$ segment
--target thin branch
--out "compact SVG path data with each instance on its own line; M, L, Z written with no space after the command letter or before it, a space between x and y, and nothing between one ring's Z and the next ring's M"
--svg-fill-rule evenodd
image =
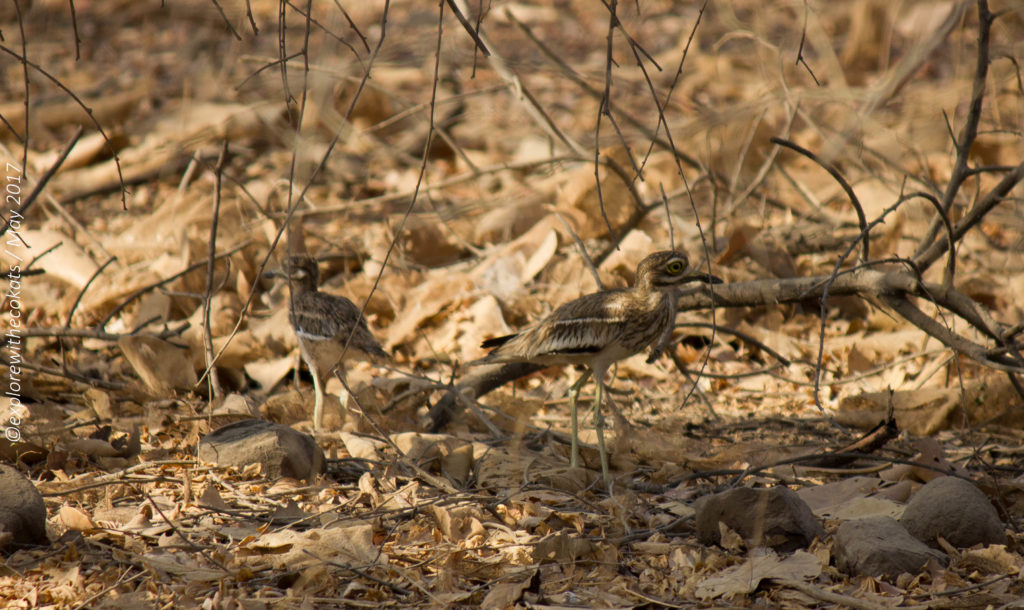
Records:
M208 261L204 260L193 264L179 272L149 285L143 287L130 294L127 298L109 312L95 327L98 330L102 331L110 321L122 312L129 305L137 299L147 293L182 277L207 265ZM218 259L227 257L239 251L249 245L251 241L246 241L231 249L218 255Z
M205 288L202 305L203 337L206 366L203 377L209 376L209 386L211 403L223 395L223 391L214 362L214 354L213 341L210 318L210 309L214 288L214 277L216 254L217 233L219 225L222 188L222 177L228 154L228 143L225 139L214 171L215 182L214 191L214 206L208 242L208 251ZM210 408L208 413L212 415L213 408ZM226 272L230 274L230 263Z
M82 126L78 126L75 132L60 153L57 158L43 174L38 179L35 186L32 191L22 202L17 211L12 211L11 215L12 217L16 215L25 216L44 188L57 172L63 164L74 147L83 134L83 130ZM10 220L5 217L2 228L0 226L0 238L4 235L10 227Z
M86 105L82 99L59 80L43 68L8 48L0 43L0 50L10 55L26 66L30 66L48 79L75 101L77 105L84 110L103 138L109 152L114 160L121 186L121 197L123 209L127 209L127 190L120 162L120 158L109 136L95 117L91 108ZM28 115L26 111L26 122Z
M126 333L109 333L97 328L40 327L31 327L26 329L20 335L24 337L46 337L92 339L111 342L116 342L125 337L140 336L139 328ZM179 336L190 326L188 322L184 322L174 330L169 328L158 333L147 333L147 335L162 339Z
M334 0L335 5L343 15L349 26L356 34L362 43L364 48L367 53L371 52L366 36L362 33L344 8L338 0Z
M850 185L834 165L827 164L814 153L790 141L777 137L771 137L770 142L788 148L797 152L813 161L828 172L839 184L846 194L856 211L861 232L862 245L861 262L866 262L870 260L869 251L869 236L866 216L857 196Z
M477 31L460 10L459 7L454 0L446 0L449 7L467 33L469 34L477 48L485 57L489 57L491 53Z
M959 137L955 142L956 157L951 175L941 199L942 207L948 214L964 182L970 174L968 165L971 147L976 139L981 116L989 63L991 25L996 18L989 10L987 0L978 0L978 45L975 72L972 84L972 92L967 116ZM934 219L914 256L915 261L920 261L925 251L930 251L939 228L939 219Z
M241 41L242 39L241 35L237 32L231 23L223 9L218 1L219 0L210 0L211 2L217 10L223 21L227 30L232 34L236 40Z
M1010 172L991 190L977 201L971 209L958 221L953 229L953 239L958 242L968 231L980 223L989 212L1003 201L1006 197L1024 178L1024 160ZM947 251L948 245L946 241L933 242L929 247L914 255L914 262L922 271L928 268Z

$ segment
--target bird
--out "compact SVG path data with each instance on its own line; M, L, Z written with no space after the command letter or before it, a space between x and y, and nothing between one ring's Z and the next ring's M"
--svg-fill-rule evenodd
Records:
M319 292L319 267L316 259L307 255L292 255L287 258L282 268L269 275L286 277L289 284L289 322L297 338L302 357L310 371L314 381L315 400L313 416L314 431L322 431L324 391L327 376L337 369L343 372L344 360L368 360L375 361L390 360L390 356L380 345L370 331L359 307L345 297Z
M578 466L578 428L576 403L580 389L590 376L594 376L597 388L593 407L603 479L606 489L611 493L612 485L603 433L602 403L605 373L612 364L652 346L647 362L653 364L669 346L677 310L676 286L689 282L722 283L721 279L691 268L686 254L676 249L651 253L638 264L633 285L629 288L605 290L586 295L561 305L541 321L519 332L482 341L481 347L493 351L471 364L523 362L544 365L585 365L587 369L569 390L571 437L570 467Z

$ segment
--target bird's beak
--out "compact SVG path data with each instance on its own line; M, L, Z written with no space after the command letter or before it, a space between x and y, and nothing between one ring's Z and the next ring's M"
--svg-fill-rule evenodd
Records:
M693 270L686 275L681 283L701 282L708 284L721 284L725 282L722 279L712 274L700 271Z

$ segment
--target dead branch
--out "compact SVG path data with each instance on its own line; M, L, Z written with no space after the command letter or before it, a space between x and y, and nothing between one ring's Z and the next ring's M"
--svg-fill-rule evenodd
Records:
M430 408L429 415L431 421L429 428L431 432L436 432L442 429L452 420L461 404L458 398L458 393L479 397L509 382L526 376L544 369L544 366L525 363L510 363L508 364L481 367L472 373L461 376L459 382L453 386Z
M956 225L953 230L953 236L958 241L971 229L979 224L988 213L1002 202L1013 189L1024 180L1024 160L1003 177L1001 181L987 193L979 199ZM943 240L932 243L915 255L914 262L922 270L926 269L947 251L948 243Z
M841 272L835 276L822 276L763 280L717 285L713 294L704 286L681 296L678 302L679 312L722 307L755 307L820 299L826 292L832 296L857 296L881 302L948 348L964 355L984 366L1015 374L1024 374L1024 360L1019 356L1020 344L1006 346L1003 338L1009 335L1009 327L994 322L973 299L951 288L944 291L940 287L926 283L907 270L882 271L860 266L854 270ZM466 392L478 397L504 384L543 369L540 365L507 364L499 367L489 367L462 377L460 381L430 408L431 430L440 430L452 419L457 403L453 391ZM952 331L916 306L911 300L917 298L927 300L966 321L992 340L993 345L984 345Z

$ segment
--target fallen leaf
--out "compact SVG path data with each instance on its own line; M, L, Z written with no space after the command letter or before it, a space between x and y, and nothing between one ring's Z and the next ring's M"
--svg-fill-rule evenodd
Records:
M86 531L95 529L96 525L88 515L76 508L65 504L59 509L57 517L58 522L69 529L79 531Z
M705 578L696 589L696 596L705 600L720 597L732 597L746 595L753 592L764 579L806 580L817 577L821 572L821 565L817 557L810 553L802 550L782 559L769 550L746 560L743 564L737 565Z
M132 336L120 338L118 345L125 357L143 382L154 395L161 397L172 396L175 390L191 390L197 382L197 377L185 350L160 339L149 336Z

